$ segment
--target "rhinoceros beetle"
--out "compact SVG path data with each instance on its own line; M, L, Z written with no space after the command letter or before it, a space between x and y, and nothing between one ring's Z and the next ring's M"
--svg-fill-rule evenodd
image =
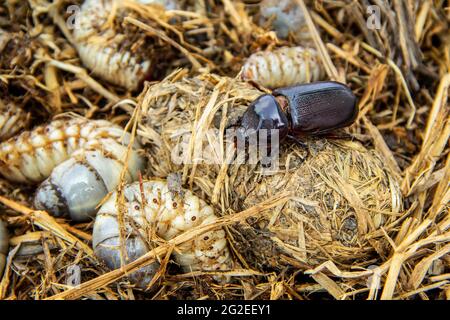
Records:
M289 137L302 144L297 138L308 135L320 135L327 134L331 131L351 125L355 120L358 114L357 99L350 89L343 84L332 81L325 81L276 89L270 94L264 94L251 103L243 115L238 130L238 138L247 140L250 134L266 129L270 140L270 130L277 130L280 143Z

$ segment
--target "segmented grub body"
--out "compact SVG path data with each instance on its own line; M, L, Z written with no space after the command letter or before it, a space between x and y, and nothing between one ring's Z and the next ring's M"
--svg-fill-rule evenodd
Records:
M146 50L142 46L146 44L144 32L123 28L121 21L116 21L114 26L105 27L105 23L113 12L113 4L119 10L117 14L119 18L125 12L121 6L121 2L113 0L86 0L83 4L80 11L77 16L76 25L73 33L79 55L81 60L86 67L91 70L94 75L107 81L130 90L134 90L150 75L152 64L152 56L153 52L150 49ZM137 1L145 4L147 1Z
M6 140L16 134L27 126L29 121L29 114L18 107L12 102L8 103L5 102L0 99L0 141Z
M324 71L320 64L317 51L314 49L298 47L284 47L271 51L264 51L255 53L248 58L243 66L241 76L243 80L251 80L267 88L276 88L311 82L318 81L322 79L324 75Z
M35 183L40 182L47 178L38 188L35 198L35 206L39 209L44 209L56 215L70 215L73 220L85 220L95 213L95 208L102 198L116 187L119 181L120 174L126 162L124 162L131 136L120 127L107 121L100 120L72 119L70 120L56 120L47 125L38 127L0 144L0 166L1 172L8 180L24 183ZM137 172L143 168L143 158L137 153L139 145L136 141L128 158L126 181L134 181L137 177Z
M217 219L212 208L190 191L184 190L182 197L173 194L165 181L145 181L142 185L138 182L128 185L124 190L126 213L124 218L126 231L125 242L126 253L131 262L149 251L155 244L151 242L149 236L154 231L156 235L165 240L169 240L194 227L211 223ZM218 229L201 235L193 241L178 246L179 251L174 254L176 262L187 272L194 271L207 271L228 270L232 268L233 261L228 248L224 230ZM95 254L105 262L109 268L114 269L121 267L118 213L118 196L115 192L108 201L104 203L97 215L93 232L93 243ZM159 265L155 263L132 274L129 279L140 287L144 287L150 282Z
M6 264L6 258L8 250L9 242L9 240L8 233L3 221L0 220L0 279L2 278L4 269Z

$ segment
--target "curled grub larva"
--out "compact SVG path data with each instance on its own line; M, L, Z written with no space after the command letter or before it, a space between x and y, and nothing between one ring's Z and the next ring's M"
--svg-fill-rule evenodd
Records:
M152 48L152 40L140 30L134 30L132 26L125 24L122 20L127 14L120 1L108 0L85 0L77 17L77 24L73 35L80 58L83 63L94 75L107 81L130 90L136 90L142 82L150 76L154 62L153 56L156 48ZM105 24L114 12L113 8L117 8L116 16L119 20L105 28ZM162 1L140 0L138 2L144 4L157 3L161 4ZM168 8L174 7L173 1L164 1Z
M3 222L3 221L0 220L0 280L2 277L3 273L6 263L6 258L8 250L9 245L9 241L8 232Z
M80 58L85 66L92 71L93 74L105 80L128 89L133 90L137 88L140 82L144 80L150 72L151 64L151 58L147 56L140 57L131 51L131 46L137 42L128 40L126 35L117 32L112 28L101 29L112 12L113 4L113 0L102 1L92 0L86 0L83 4L80 12L78 16L77 26L74 31L74 37L77 44L77 48Z
M36 183L48 178L38 188L34 201L36 208L46 210L58 216L70 215L72 219L79 221L84 220L95 213L95 208L103 197L117 186L124 165L124 161L131 138L130 134L125 132L122 128L107 121L99 120L73 119L71 120L56 120L45 126L40 126L29 132L25 132L14 138L0 144L0 165L1 173L9 180L25 183ZM140 145L135 141L127 163L126 181L134 181L137 177L137 172L143 168L143 158L136 152Z
M57 166L49 177L38 187L34 200L34 207L46 210L57 216L64 216L69 215L73 221L85 221L94 216L98 205L108 192L112 192L120 182L121 174L124 167L123 159L126 157L127 147L112 139L102 139L95 145L91 144L88 149L81 149L73 154L71 158ZM138 172L143 169L143 161L134 149L130 154L125 175L125 182L136 181Z
M241 76L243 80L251 80L267 88L276 88L317 81L323 78L323 69L319 62L317 51L313 49L298 47L285 47L270 51L266 51L258 52L250 56L245 62L241 72Z
M126 253L130 262L149 251L153 243L149 237L154 230L157 236L165 240L169 240L194 227L211 223L217 219L212 208L190 191L184 190L183 196L174 196L166 182L153 180L144 182L142 185L138 182L126 186L123 192L125 200L126 212L124 218L126 232L125 241ZM193 241L180 245L174 255L176 261L186 272L195 271L213 271L228 270L232 268L233 261L228 248L224 230L218 229L201 235ZM121 267L118 214L118 196L115 192L110 198L100 209L97 215L93 232L93 245L95 254L111 269L116 269ZM154 264L137 271L130 276L130 280L140 287L145 287L153 277L158 267L158 263Z
M88 142L100 140L106 138L120 139L124 133L122 128L107 121L99 120L75 119L68 120L57 120L53 121L47 125L37 127L30 131L26 131L0 144L0 166L2 175L10 181L25 183L32 183L41 182L49 176L55 166L66 160L76 151L86 146Z
M12 103L6 103L0 99L0 142L11 137L27 126L29 121L29 114L24 111Z
M271 22L271 29L275 31L277 35L280 39L286 39L291 34L296 42L303 45L308 43L312 43L312 38L309 31L302 9L295 0L263 0L260 4L260 25L264 26Z

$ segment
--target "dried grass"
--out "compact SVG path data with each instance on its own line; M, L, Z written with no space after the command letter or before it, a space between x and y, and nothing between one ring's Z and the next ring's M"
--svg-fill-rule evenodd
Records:
M164 260L176 246L205 230L195 229L159 247L121 269L110 272L92 256L90 245L92 223L73 225L66 221L52 218L47 213L30 209L30 200L35 187L13 185L0 179L1 218L6 221L12 234L6 271L0 283L0 298L6 299L196 299L318 299L331 297L338 299L450 299L450 293L450 222L449 207L450 193L449 120L450 50L448 2L442 1L393 1L390 7L384 1L296 2L310 9L306 21L329 77L347 83L359 98L360 116L348 132L359 141L308 139L310 155L304 162L305 150L292 146L283 151L282 171L272 176L263 176L249 166L195 164L181 167L168 162L170 147L180 129L195 133L190 146L199 141L223 145L207 135L206 128L215 127L221 131L234 122L261 90L231 79L212 75L235 76L246 57L256 51L295 44L293 37L283 40L258 25L254 11L235 1L199 1L184 10L169 11L122 2L134 13L123 19L131 29L144 31L172 51L175 57L154 77L164 82L147 84L139 97L95 78L81 65L66 25L65 1L28 0L0 5L0 26L13 40L5 50L0 34L0 97L7 96L32 114L32 124L40 124L61 113L72 112L91 118L105 118L124 125L131 120L135 104L141 108L132 125L138 124L137 135L144 140L149 161L147 175L161 177L176 171L182 172L184 185L215 206L222 218L212 227L226 226L231 247L240 267L229 272L236 280L228 285L216 285L206 273L180 274L169 263L160 276L160 287L155 293L134 290L126 278L127 274L158 258ZM365 8L369 4L379 5L383 16L381 30L367 30ZM81 265L83 285L75 288L66 286L67 266ZM215 157L231 156L223 149ZM207 75L191 78L201 71Z

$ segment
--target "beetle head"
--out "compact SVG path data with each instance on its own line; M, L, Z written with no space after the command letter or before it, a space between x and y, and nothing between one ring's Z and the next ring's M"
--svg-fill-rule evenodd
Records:
M270 130L277 130L279 135L279 140L282 141L287 136L289 129L289 123L286 114L284 113L275 97L269 94L265 94L257 98L248 108L244 114L241 121L241 125L238 131L238 139L243 139L248 142L250 136L254 134L260 134L262 130L266 130L268 141L269 141L272 131Z

